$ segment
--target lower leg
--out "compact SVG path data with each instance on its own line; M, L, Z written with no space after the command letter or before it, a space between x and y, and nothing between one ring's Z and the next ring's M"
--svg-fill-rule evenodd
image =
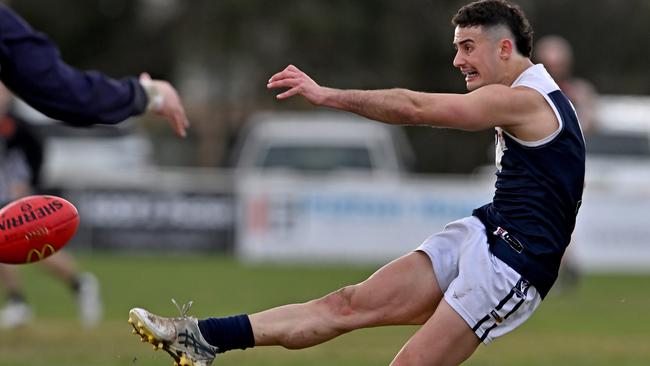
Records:
M4 307L0 309L0 328L8 329L17 327L28 323L32 319L31 311L26 302L16 270L10 266L6 265L0 265L0 279L5 287L7 295L7 301Z
M254 327L255 345L259 346L274 345L280 345L289 349L297 349L309 347L327 341L352 330L350 325L337 324L335 316L332 316L332 305L338 301L342 313L346 311L343 307L345 307L343 297L340 293L347 290L342 289L321 299L299 304L286 305L249 316Z
M348 331L345 327L335 327L333 317L326 315L331 312L330 304L340 297L339 293L347 290L343 289L320 299L301 304L285 305L248 316L242 315L223 318L211 318L198 321L198 326L207 342L219 348L221 353L233 349L242 349L255 346L280 345L290 349L304 348L324 342Z
M413 252L388 264L379 270L364 282L338 290L322 298L301 304L286 305L251 315L250 320L256 345L279 345L291 349L310 347L327 341L350 331L361 328L384 325L422 324L431 316L442 296L429 259L423 252Z
M7 296L10 301L24 302L25 298L22 290L22 286L19 277L16 272L16 270L9 265L0 264L0 281L4 285Z
M95 276L89 273L83 273L78 270L77 264L73 256L64 251L43 260L43 265L48 272L67 285L74 294L78 303L80 319L84 327L93 327L97 325L101 319L103 311L98 281Z
M73 257L65 251L56 254L42 261L42 263L46 270L57 278L70 286L74 291L78 290L79 283L79 275L76 263Z

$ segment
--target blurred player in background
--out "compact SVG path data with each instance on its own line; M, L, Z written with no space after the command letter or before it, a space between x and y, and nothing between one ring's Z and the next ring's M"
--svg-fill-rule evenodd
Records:
M573 71L573 65L574 61L573 50L570 44L565 38L555 35L549 35L539 39L536 43L534 50L534 56L537 62L542 63L570 100L575 108L583 131L588 141L590 132L597 128L596 111L596 106L598 94L596 89L592 83L585 79L574 76ZM572 255L572 251L569 247L563 258L559 273L557 290L563 292L574 290L577 286L580 278L580 269Z
M555 35L550 35L541 38L536 42L534 50L534 57L537 62L542 63L567 96L571 101L576 109L584 133L587 134L595 127L596 121L596 106L598 94L594 85L586 79L574 76L573 71L573 63L574 61L573 50L569 42L565 38Z
M10 112L12 95L0 82L0 205L31 194L37 194L40 181L40 170L43 159L43 142L27 123L16 117ZM76 299L82 325L88 328L97 325L101 318L102 312L98 281L93 274L80 272L74 259L65 250L44 260L41 265L70 288ZM27 324L32 319L32 312L25 296L17 271L17 266L0 264L0 280L4 286L7 296L7 302L0 312L0 328L13 328Z
M356 329L376 326L416 324L422 325L395 357L392 366L457 365L469 358L481 343L486 344L518 327L531 316L554 283L563 253L570 240L582 195L585 164L585 145L576 114L569 101L542 65L534 65L530 59L532 48L532 29L522 11L505 0L486 0L472 3L461 8L451 21L456 26L453 43L457 50L453 63L463 75L469 94L420 93L404 89L376 90L345 90L322 87L295 66L290 65L269 80L267 89L288 88L276 97L281 100L299 95L314 105L343 110L385 123L440 127L474 131L496 129L497 182L493 201L473 211L473 215L448 224L443 231L430 237L414 251L384 266L362 283L345 287L314 301L283 306L253 314L200 320L187 316L188 307L180 308L181 318L164 318L137 307L130 311L128 319L142 339L166 350L180 365L209 365L217 353L256 346L277 345L292 349L314 346Z

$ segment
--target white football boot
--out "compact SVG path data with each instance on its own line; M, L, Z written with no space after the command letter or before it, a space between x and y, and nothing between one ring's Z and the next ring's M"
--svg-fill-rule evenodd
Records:
M175 360L174 366L209 366L217 355L218 348L209 344L202 336L196 318L187 316L192 301L180 308L173 298L172 301L180 311L182 317L172 318L160 317L141 308L134 308L130 310L128 322L134 327L133 333L140 335L142 342L148 342L154 345L154 350L163 349Z
M11 329L26 325L31 321L32 317L32 313L30 308L28 304L24 302L20 301L10 301L0 310L0 328L7 329Z

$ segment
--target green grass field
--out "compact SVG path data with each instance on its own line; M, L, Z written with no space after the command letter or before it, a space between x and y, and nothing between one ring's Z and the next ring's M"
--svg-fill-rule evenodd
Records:
M101 281L107 316L99 328L91 330L79 329L73 298L64 286L46 275L35 265L24 267L21 272L36 314L36 321L21 330L0 331L0 365L26 366L59 365L128 366L172 365L171 359L163 352L154 352L150 345L140 343L139 338L131 334L126 319L130 307L142 306L163 314L176 315L177 311L169 299L173 297L180 302L194 300L192 315L201 317L258 311L272 306L311 299L347 284L362 280L374 271L375 267L326 267L242 265L229 258L215 257L133 257L98 255L80 257L81 266L96 273ZM487 347L481 347L465 365L650 365L650 276L585 276L576 292L561 295L551 294L530 321L518 330ZM300 351L288 351L277 347L228 352L214 362L219 365L311 365L386 365L414 331L415 327L391 327L357 331L320 346Z

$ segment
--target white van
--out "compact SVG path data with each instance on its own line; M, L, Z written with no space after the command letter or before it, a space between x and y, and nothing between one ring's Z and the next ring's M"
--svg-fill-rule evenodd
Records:
M334 112L271 112L254 115L244 135L236 161L236 168L239 173L255 173L259 174L283 171L287 174L350 172L369 174L398 175L406 170L405 162L413 157L401 128L380 124L349 114Z

